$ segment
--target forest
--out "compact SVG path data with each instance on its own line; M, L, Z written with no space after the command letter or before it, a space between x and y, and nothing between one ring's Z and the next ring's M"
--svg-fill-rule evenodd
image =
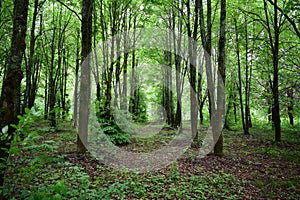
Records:
M0 199L47 199L51 200L68 199L300 199L300 0L261 0L255 1L237 0L74 0L0 0Z

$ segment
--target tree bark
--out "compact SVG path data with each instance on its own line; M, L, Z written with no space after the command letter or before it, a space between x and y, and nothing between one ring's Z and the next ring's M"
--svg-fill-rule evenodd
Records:
M77 152L81 154L85 153L87 149L86 149L88 133L88 119L90 99L90 71L91 73L90 66L90 57L89 53L91 52L92 42L92 14L93 0L83 0L82 5L82 23L81 27L82 39L82 45L81 43L82 49L81 56L84 61L81 66L81 82L80 91L79 122L78 132L77 145Z
M18 124L18 119L17 117L20 113L21 81L23 77L22 67L22 59L25 52L26 46L25 40L26 36L27 25L28 7L28 0L15 0L14 3L13 28L13 32L12 34L10 54L8 58L8 63L6 71L5 78L3 82L0 100L0 131L4 127L10 124ZM6 160L8 156L8 150L4 150L10 148L10 143L12 140L13 128L9 126L8 133L8 137L0 142L0 156L1 162L5 165ZM3 186L4 180L4 169L1 169L0 176L0 185Z
M218 49L219 53L218 58L218 72L219 70L218 76L221 76L217 79L224 82L220 85L218 82L217 93L217 98L218 114L216 117L219 119L216 121L220 122L222 121L222 117L225 113L225 98L224 89L226 89L221 87L225 87L225 77L226 79L225 72L225 53L226 37L225 39L226 33L226 0L221 0L221 4L220 25L220 29L219 44ZM221 131L221 133L213 131L214 135L214 140L217 141L214 147L214 154L217 156L222 156L224 155L223 148L223 141L222 128L219 128L221 129L216 131ZM218 129L218 124L217 127Z

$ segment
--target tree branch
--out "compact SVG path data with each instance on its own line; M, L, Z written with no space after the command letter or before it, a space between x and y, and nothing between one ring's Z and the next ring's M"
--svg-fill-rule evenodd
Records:
M58 2L64 6L66 8L76 15L77 17L80 21L81 23L82 21L82 20L76 11L75 11L64 3L60 0L57 0L57 2Z
M296 34L300 39L300 32L297 27L297 26L293 20L286 14L283 12L283 10L276 5L276 9L280 11L285 17L292 26L293 28L296 33ZM270 0L267 0L268 2L274 6L274 2Z

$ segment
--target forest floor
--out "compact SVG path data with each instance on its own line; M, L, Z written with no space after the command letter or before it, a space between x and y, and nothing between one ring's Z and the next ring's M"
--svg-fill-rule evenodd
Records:
M84 156L76 154L76 133L67 122L56 129L51 128L43 123L39 123L34 128L42 137L38 139L36 143L32 143L28 139L12 151L5 178L5 187L3 191L4 196L9 199L300 199L300 130L292 127L283 127L282 136L282 143L273 143L273 131L263 126L259 128L254 127L247 136L240 131L224 131L224 148L225 156L221 158L211 155L201 159L194 157L195 149L189 149L184 155L171 165L157 171L145 173L134 173L118 171L105 166L88 154ZM133 139L131 144L121 147L125 149L141 151L159 147L160 143L167 142L172 135L172 130L160 132L161 133L149 140L143 140Z

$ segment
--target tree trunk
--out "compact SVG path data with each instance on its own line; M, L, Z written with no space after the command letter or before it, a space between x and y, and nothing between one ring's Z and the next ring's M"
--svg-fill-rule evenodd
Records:
M225 99L224 88L221 87L225 86L225 58L225 53L226 37L225 39L226 33L226 0L221 0L221 4L220 25L220 30L219 43L218 50L219 54L218 59L218 72L219 70L218 76L220 76L218 80L219 80L223 81L223 85L221 83L221 86L218 82L217 93L217 100L218 112L219 110L217 117L219 118L218 122L222 122L222 115L224 115L225 107ZM221 133L213 132L214 134L214 140L217 141L214 147L214 154L218 156L222 156L224 155L223 150L223 139L222 130L221 128ZM215 137L218 136L219 134L219 137Z
M274 0L274 39L273 58L273 96L274 102L273 107L274 111L274 115L275 135L275 141L279 142L280 141L281 141L280 112L279 99L279 70L278 66L279 62L279 36L280 32L278 24L278 15L277 4L277 0Z
M290 88L287 90L288 100L288 107L287 105L289 120L290 125L292 125L293 127L294 123L293 111L294 99L294 93L292 88Z
M123 48L124 53L123 56L124 58L122 67L123 69L123 80L122 89L121 100L121 104L120 106L121 110L127 111L128 108L127 103L127 83L128 73L127 69L128 65L128 60L129 54L127 51L129 47L128 43L130 42L128 41L127 40L127 31L131 30L130 29L130 22L131 16L130 14L129 19L128 28L127 25L127 21L125 16L123 21L125 30L125 32L123 36L124 50Z
M246 81L245 82L245 129L244 133L248 135L249 134L250 120L250 107L249 103L250 93L249 95L250 89L250 80L249 73L248 54L249 49L248 46L248 30L246 25L245 27L245 47L246 45L245 54L245 69L246 67L245 77ZM247 24L247 17L245 17L245 24Z
M190 88L190 98L191 126L193 141L192 146L198 148L199 146L198 130L197 125L198 115L196 91L196 79L197 71L196 66L194 66L196 59L196 45L194 41L198 40L197 39L198 21L199 8L199 4L197 0L195 7L195 18L193 30L192 29L190 22L191 12L190 5L190 1L188 0L187 3L187 11L188 19L187 28L189 39L188 43L189 57L190 61L189 68L190 80L189 78Z
M82 40L82 49L81 56L84 61L81 66L81 78L80 95L79 118L78 136L77 141L77 152L82 154L86 152L87 139L88 135L88 117L89 113L90 95L90 71L91 73L90 66L90 57L89 53L91 52L92 42L92 14L93 0L83 0L82 5L82 22L81 26Z
M215 109L215 104L214 85L214 81L213 76L211 58L212 35L211 10L211 0L208 0L206 6L207 4L207 12L206 29L205 26L203 3L203 0L199 0L199 17L200 31L202 44L205 50L205 55L206 69L208 89L208 95L207 93L209 104L209 114L210 120L212 117L212 113Z
M133 45L132 58L131 69L132 67L131 74L130 91L129 109L129 112L133 114L135 113L135 110L134 110L136 98L135 92L137 88L136 89L137 80L135 70L137 65L136 62L135 49L134 51L135 46L136 34L136 26L137 18L135 15L133 23Z
M245 122L244 107L243 102L242 85L241 68L240 54L239 41L239 36L237 26L237 21L235 17L234 22L235 28L235 32L236 50L237 57L238 71L238 87L239 93L240 109L241 113L242 123L243 130L245 135L249 134L246 128Z
M175 54L174 57L175 57L176 83L176 97L177 95L176 102L176 110L174 122L174 127L181 127L182 125L182 91L181 89L184 82L183 77L184 79L184 75L181 76L182 72L182 66L181 68L182 59L180 55L182 42L182 36L183 35L179 34L177 38L175 31L176 23L175 25L176 20L175 18L176 16L174 7L172 7L173 21L173 28L172 26L173 34L173 46ZM182 31L182 15L179 11L178 14L178 27L177 29L179 33L183 32ZM182 9L183 7L183 1L177 1L178 5L177 3L178 8Z
M15 0L14 3L13 28L13 33L12 33L10 54L8 58L8 63L5 76L2 87L0 102L0 131L4 127L10 124L17 124L18 120L17 116L21 113L20 112L21 81L23 77L22 67L21 69L23 54L24 56L26 45L25 40L27 27L28 5L28 0ZM13 138L13 129L10 125L8 131L8 137L0 141L0 156L1 164L6 165L6 161L8 156L8 150L4 150L10 148L10 143ZM4 180L4 174L5 170L1 168L0 177L0 186L3 186Z
M273 70L272 91L273 102L272 107L272 115L274 124L275 132L275 141L280 143L281 139L281 129L280 114L279 95L279 70L278 66L279 62L279 42L280 26L278 20L277 0L274 1L273 9L274 11L274 17L273 24L274 34L271 33L271 29L268 11L267 4L266 0L264 0L264 9L266 17L267 26L270 43L272 52Z
M35 64L34 58L35 46L36 37L35 36L35 30L36 20L38 12L38 4L39 0L35 0L34 3L34 7L32 23L31 27L30 38L30 44L29 61L27 66L26 67L26 87L25 91L23 104L22 109L23 114L27 106L29 109L34 105L29 105L29 99L33 97L31 97L32 91L36 88L33 88L32 79L32 75L35 75L35 70L34 72L33 67Z

